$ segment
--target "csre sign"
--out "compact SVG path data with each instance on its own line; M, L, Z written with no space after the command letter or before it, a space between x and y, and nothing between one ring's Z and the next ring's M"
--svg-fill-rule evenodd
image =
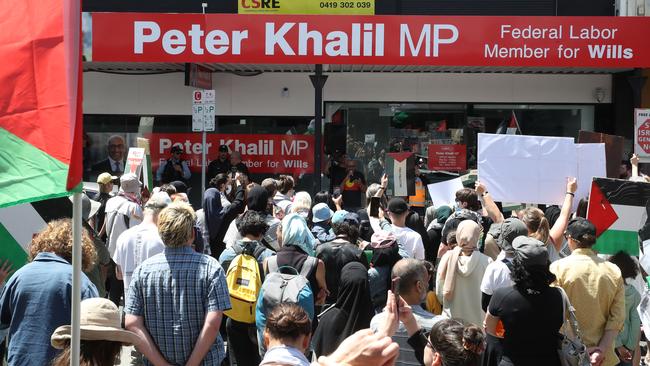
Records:
M247 9L251 8L256 9L280 9L280 0L240 0L242 7Z

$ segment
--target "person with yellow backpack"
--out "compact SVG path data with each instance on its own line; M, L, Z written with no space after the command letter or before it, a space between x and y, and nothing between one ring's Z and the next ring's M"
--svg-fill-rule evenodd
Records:
M226 279L228 290L230 295L231 309L224 313L227 317L226 326L229 352L231 363L234 359L238 365L258 365L261 361L258 352L252 351L258 348L257 342L255 318L255 308L262 284L264 273L262 265L264 259L273 256L274 252L263 245L261 241L268 228L265 217L256 211L247 211L236 220L236 227L244 239L239 240L231 247L224 250L218 260L226 270Z

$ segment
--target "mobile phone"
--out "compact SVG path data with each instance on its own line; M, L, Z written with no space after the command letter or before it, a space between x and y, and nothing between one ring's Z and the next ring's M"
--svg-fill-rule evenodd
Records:
M369 215L371 217L379 217L380 202L381 198L380 197L376 197L372 196L370 200Z
M337 199L340 195L341 197L341 193L340 188L335 188L332 195L332 198Z
M398 321L399 319L399 308L400 290L399 292L401 278L399 277L394 277L391 282L391 290L395 299L397 313Z

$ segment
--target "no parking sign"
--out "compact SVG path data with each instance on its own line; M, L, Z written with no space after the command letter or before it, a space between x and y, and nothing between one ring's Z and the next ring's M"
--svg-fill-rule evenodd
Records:
M192 121L192 132L215 131L215 90L196 90L193 92Z

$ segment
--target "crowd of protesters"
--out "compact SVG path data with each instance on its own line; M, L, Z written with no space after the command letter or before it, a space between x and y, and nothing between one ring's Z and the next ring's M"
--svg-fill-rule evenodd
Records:
M117 362L150 365L435 365L456 366L563 365L558 346L569 308L573 308L591 366L638 365L640 322L636 309L642 297L633 283L639 277L639 262L622 252L607 259L595 252L596 228L591 222L572 212L577 180L568 177L564 205L543 210L533 207L504 214L482 183L457 191L455 206L423 207L420 195L412 206L408 197L386 197L389 179L385 174L376 182L367 182L351 160L343 159L330 171L341 194L294 192L294 177L283 175L251 183L236 153L232 164L227 149L220 149L220 157L209 165L210 179L199 210L195 211L187 200L186 167L176 155L157 171L160 185L149 193L133 173L116 177L107 172L98 176L99 191L93 201L84 195L82 253L84 273L82 277L81 365L112 365ZM70 220L55 220L33 238L29 251L29 262L10 276L0 294L0 328L8 328L6 358L9 365L65 365L70 361L70 335L72 230ZM5 263L0 269L0 282L4 282L11 270ZM123 345L134 345L134 352L120 354ZM119 184L119 193L112 195L113 184ZM282 286L264 286L280 279Z

